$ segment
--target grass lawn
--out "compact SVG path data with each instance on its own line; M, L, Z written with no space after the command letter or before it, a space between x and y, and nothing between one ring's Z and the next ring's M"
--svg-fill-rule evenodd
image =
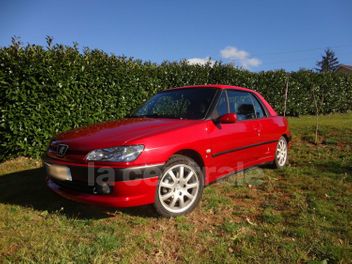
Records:
M190 215L170 219L158 218L151 207L136 208L121 210L111 210L75 203L65 200L50 192L44 184L44 173L39 161L24 158L20 158L0 164L0 262L57 263L75 262L82 263L108 263L112 262L129 263L181 262L206 263L351 263L352 259L352 113L340 115L336 114L322 117L319 133L320 145L314 145L314 117L289 118L290 124L293 135L292 147L290 153L290 165L283 170L274 170L264 167L252 169L212 185L206 188L200 206Z

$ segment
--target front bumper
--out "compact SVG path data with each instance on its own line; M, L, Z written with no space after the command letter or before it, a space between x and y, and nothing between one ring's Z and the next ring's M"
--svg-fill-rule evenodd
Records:
M71 170L72 181L64 180L60 180L47 174L47 184L50 189L61 196L70 200L99 205L113 207L128 207L145 205L154 203L156 190L159 177L162 171L163 165L159 164L144 166L124 168L89 167L89 166L61 164L52 160L44 162L45 164L66 166ZM109 192L103 192L100 185L108 185ZM104 173L98 175L99 170Z
M135 186L130 186L124 182L117 182L115 186L118 194L111 194L107 195L101 194L91 194L78 192L70 189L65 189L61 187L56 183L49 178L48 177L47 183L49 188L56 193L65 198L73 201L86 203L119 208L137 206L145 205L154 203L156 187L158 182L158 176L153 178L146 179L140 180L135 180Z

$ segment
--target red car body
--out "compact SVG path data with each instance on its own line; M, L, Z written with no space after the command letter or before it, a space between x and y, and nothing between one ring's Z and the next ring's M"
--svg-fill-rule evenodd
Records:
M220 126L211 119L192 120L182 119L154 118L130 118L102 123L62 133L56 136L51 143L44 160L47 165L61 165L69 168L72 178L69 183L60 181L49 176L47 180L48 186L54 191L64 197L76 201L115 207L125 207L145 205L154 203L156 195L158 180L164 164L174 155L178 153L191 157L203 168L205 186L223 177L253 166L273 161L278 140L283 136L289 141L291 135L285 118L278 115L265 99L258 93L249 89L234 86L220 85L201 85L176 88L172 89L203 88L213 88L219 90L232 90L249 92L260 101L267 114L263 118L225 123ZM87 154L92 150L115 146L136 145L144 145L144 150L136 160L128 162L119 162L97 161L93 163L86 160ZM127 179L117 176L110 193L106 194L93 193L91 189L83 187L87 182L87 174L89 170L94 171L105 168L112 168L117 175L121 175L125 172L132 172L133 177ZM57 145L67 145L68 149L65 155L59 155L57 151ZM147 168L151 168L148 177L140 176Z

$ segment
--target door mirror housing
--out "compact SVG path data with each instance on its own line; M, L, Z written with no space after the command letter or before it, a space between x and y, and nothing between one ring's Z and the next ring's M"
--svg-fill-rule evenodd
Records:
M220 123L228 124L231 123L236 123L237 121L237 115L234 113L229 113L222 115L219 119Z

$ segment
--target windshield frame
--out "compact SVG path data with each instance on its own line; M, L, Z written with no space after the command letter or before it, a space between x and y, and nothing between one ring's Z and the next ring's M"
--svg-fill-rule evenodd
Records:
M181 87L179 88L173 88L161 91L155 94L151 97L145 101L136 108L133 110L132 114L127 116L129 118L158 118L169 119L190 120L205 120L209 119L211 113L213 108L216 103L218 96L221 91L221 89L215 87L211 87L197 88L199 87L189 88ZM174 91L187 90L195 90L197 89L214 89L215 91L206 110L204 111L204 115L200 118L195 119L179 117L163 116L159 116L161 117L150 115L151 116L145 115L146 116L141 115L137 115L137 112L147 103L155 96L159 94L166 93Z

